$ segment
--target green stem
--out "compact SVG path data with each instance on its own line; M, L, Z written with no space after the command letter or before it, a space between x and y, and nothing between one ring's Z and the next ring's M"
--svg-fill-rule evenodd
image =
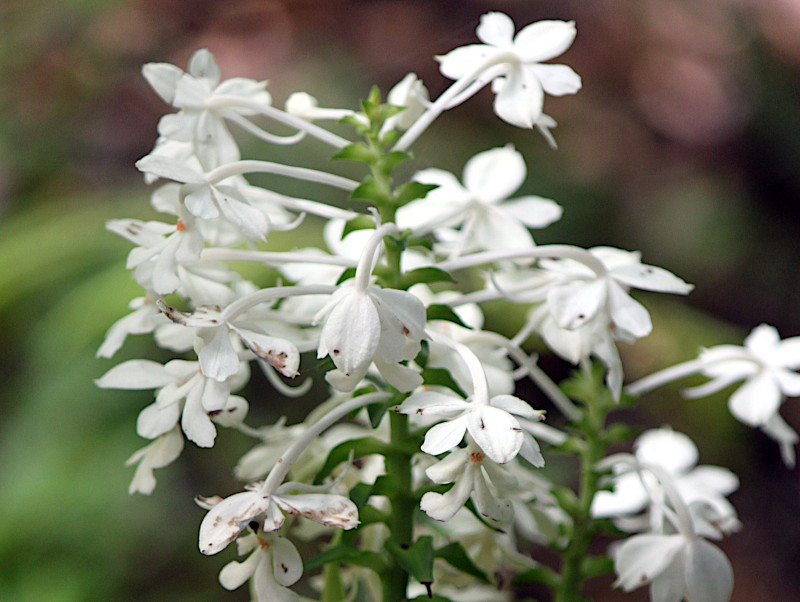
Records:
M582 445L578 454L580 463L580 481L577 502L570 512L573 523L568 545L564 551L561 576L554 591L554 602L576 602L584 600L581 593L587 577L584 571L584 562L589 557L590 547L597 532L597 524L591 516L591 506L593 499L599 488L601 475L594 468L605 454L606 446L604 439L604 425L608 408L603 404L591 404L587 405L585 417L580 426L583 437Z
M392 512L388 523L392 539L402 548L410 546L413 541L413 530L416 501L412 493L411 462L412 455L403 449L403 443L409 438L408 417L402 414L390 412L390 441L393 449L385 456L386 471L395 481L394 492L389 496ZM408 573L394 561L390 566L381 576L383 588L383 602L405 601L408 582Z

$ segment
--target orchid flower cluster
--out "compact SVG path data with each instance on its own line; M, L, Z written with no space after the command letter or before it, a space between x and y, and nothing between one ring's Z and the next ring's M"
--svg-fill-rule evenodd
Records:
M618 346L649 335L653 327L648 310L631 296L632 289L687 295L693 287L664 269L642 263L639 253L608 247L585 249L568 244L536 245L531 233L560 219L562 206L541 196L514 196L527 177L524 157L510 145L476 152L459 176L434 167L418 170L410 180L396 185L394 169L412 158L409 149L435 119L489 86L498 118L520 128L537 129L553 148L555 121L543 112L544 97L577 93L582 80L568 65L545 63L569 49L577 33L572 22L542 21L516 31L509 16L491 12L481 18L476 43L437 57L443 75L455 82L433 102L422 82L411 73L388 93L386 105L374 88L359 110L320 107L316 99L302 92L291 95L282 110L274 105L265 82L237 78L225 80L208 50L194 53L186 72L168 63L147 64L142 73L157 94L176 110L160 119L156 147L136 164L148 183L160 182L150 200L166 221L112 220L107 228L133 243L126 265L144 292L107 334L97 355L110 359L129 335L150 333L159 347L176 355L165 364L142 358L122 362L96 381L103 388L154 390L154 401L137 416L137 433L150 442L127 461L136 468L129 492L150 494L156 486L155 472L176 460L187 442L211 449L219 428L235 429L254 440L253 448L236 464L239 492L196 498L207 512L199 530L199 550L213 556L234 542L242 561L231 561L220 570L219 583L231 591L247 583L258 601L300 600L295 584L309 574L298 590L323 600L511 599L514 587L536 583L551 588L557 601L578 600L586 579L616 571L616 585L628 591L649 584L652 600L728 601L734 588L731 565L713 541L737 530L740 524L727 496L739 487L736 476L724 468L697 465L698 450L687 436L664 428L642 433L630 454L606 454L610 446L630 439L631 429L606 423L607 414L653 388L697 372L712 380L688 393L702 397L743 379L730 404L735 417L778 440L787 463L793 462L797 436L777 413L783 397L800 395L800 338L781 341L773 327L759 326L741 348L729 345L704 350L699 358L625 387ZM336 159L360 163L367 175L359 182L330 172L243 157L231 129L272 145L323 144ZM274 413L313 387L313 371L328 397L298 424L247 425L249 404L269 404ZM481 304L501 300L514 303L525 318L519 333L509 338L485 328ZM327 249L267 250L270 233L297 228L321 228ZM578 368L571 379L557 386L527 349L537 341ZM582 466L577 492L545 469L548 454L573 454ZM297 198L251 182L253 173L267 181L300 180L319 186L318 199ZM514 394L521 379L531 379L559 415L549 415ZM254 368L263 372L275 392L267 401L242 396ZM483 284L472 291L457 288L457 276L476 266L485 268ZM590 556L589 546L598 535L612 533L622 539L601 556ZM264 267L258 284L231 266L247 262ZM534 560L542 545L561 555L559 568ZM303 559L294 542L316 540L317 555ZM318 124L327 120L341 122L330 130ZM276 123L283 135L264 129Z

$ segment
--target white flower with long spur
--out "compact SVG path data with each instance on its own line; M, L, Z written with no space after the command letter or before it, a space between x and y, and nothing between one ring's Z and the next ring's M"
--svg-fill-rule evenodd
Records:
M385 380L391 385L403 392L411 391L422 383L420 373L400 363L414 358L419 353L424 332L426 317L425 307L417 297L405 291L381 288L368 282L382 237L397 229L393 224L385 224L373 232L362 251L353 281L342 284L314 319L314 324L323 324L317 355L318 359L330 356L336 368L326 374L326 380L338 391L350 391L361 381L373 363Z
M154 221L144 222L132 219L110 220L106 225L107 229L123 237L137 245L128 255L126 269L136 268L146 263L153 263L152 270L148 271L148 288L159 295L165 295L174 292L181 284L179 269L182 265L197 262L204 245L203 237L194 226L194 219L188 214L178 219L175 225Z
M176 425L170 430L156 438L153 442L135 452L126 462L126 466L138 464L129 487L129 494L140 493L146 495L150 495L156 487L156 481L153 470L165 467L179 457L184 445L184 439Z
M231 395L231 391L239 390L250 378L246 362L241 364L237 373L222 382L206 377L199 369L199 362L172 360L165 365L149 360L129 360L113 368L95 382L98 387L133 390L158 389L155 402L140 412L137 421L137 433L144 438L154 439L168 432L176 426L179 420L186 437L201 447L212 447L216 436L215 422L222 422L224 426L231 426L242 422L249 407L243 398Z
M456 256L470 250L523 249L534 247L534 242L527 228L542 228L558 220L563 210L555 201L535 196L526 196L511 200L507 200L522 184L526 176L526 167L521 154L509 145L477 154L466 163L463 176L463 185L449 172L433 168L418 172L413 179L425 184L437 184L437 188L428 193L425 198L413 201L397 210L398 227L421 233L432 231L441 237L450 228L460 228L454 240L447 242L450 255Z
M733 588L733 572L729 561L723 552L701 537L680 533L673 534L646 534L634 535L623 542L614 552L614 564L618 578L614 585L629 591L650 583L650 599L659 602L679 602L684 599L690 602L726 602L730 599Z
M163 63L151 63L144 66L142 71L145 78L164 101L181 110L177 113L163 116L158 125L159 134L167 139L192 143L196 154L205 168L209 169L240 158L238 147L224 122L226 118L246 127L248 123L244 117L257 113L251 105L269 105L272 99L266 89L267 82L235 77L220 83L220 70L210 52L202 48L191 57L187 74L174 65ZM224 97L225 102L215 102Z
M197 329L197 350L200 367L204 376L222 382L239 372L241 359L233 341L240 341L261 360L265 361L283 375L291 378L298 374L300 356L297 347L290 341L258 332L249 327L238 326L232 322L239 316L232 315L229 309L221 311L210 308L199 308L189 315L167 306L159 300L159 307L169 319L178 324Z
M540 121L545 93L558 96L577 92L581 86L581 78L567 65L541 64L560 55L570 47L576 35L575 22L553 21L542 21L526 26L515 35L514 22L504 13L492 12L483 15L476 31L478 37L484 44L470 45L456 49L443 56L436 57L440 64L442 74L452 79L460 79L475 72L476 66L487 65L483 71L473 75L480 85L491 79L495 94L494 111L502 120L519 127L532 128Z
M301 598L288 587L299 581L303 573L303 566L301 557L293 543L286 538L271 532L267 533L260 529L258 531L240 538L237 542L237 551L239 555L250 554L247 559L241 562L233 561L224 566L219 575L220 584L229 591L237 589L250 579L256 602L296 602Z
M411 415L444 417L446 421L431 427L427 432L421 450L429 455L437 455L451 450L459 444L467 432L483 453L495 463L504 464L519 454L534 466L541 467L544 463L539 447L534 438L521 427L514 415L533 420L543 420L543 412L535 410L522 400L512 395L497 395L483 403L477 399L478 395L471 401L464 400L453 392L425 390L416 392L403 401L395 410L401 413Z
M735 510L725 497L737 489L739 484L738 478L728 469L715 466L697 466L698 449L688 436L667 428L646 431L634 443L635 458L642 467L656 466L671 478L674 487L685 504L699 511L707 506L715 517L713 531L704 530L702 534L709 537L717 537L723 533L736 530L738 526ZM658 480L646 471L631 470L627 464L618 463L613 465L617 473L613 478L613 491L600 491L595 496L590 510L595 518L610 518L629 517L646 509L651 503L651 497L660 491ZM635 521L629 521L625 524L633 525ZM645 525L648 519L644 517Z
M429 94L423 83L415 73L409 73L387 93L386 102L391 105L404 108L402 112L388 119L384 125L384 130L395 129L406 130L415 122L430 105Z
M678 379L697 373L702 374L712 380L704 384L684 391L684 395L690 398L699 398L718 392L740 381L744 382L730 397L728 405L733 417L750 426L757 427L780 444L784 462L790 466L794 465L794 447L798 439L797 433L780 418L778 412L785 397L800 397L800 337L793 337L782 340L774 326L763 324L755 328L746 338L743 346L721 345L702 350L697 359L671 367L646 377L630 385L626 390L636 396Z
M499 493L515 487L517 480L500 466L485 455L481 448L468 438L467 447L455 450L426 470L426 474L434 483L441 484L454 482L453 487L445 493L428 492L423 495L420 505L421 509L433 519L441 521L449 521L468 499L472 498L479 513L486 518L499 523L508 523L513 517L513 508L510 501L502 498ZM496 492L490 489L490 482Z

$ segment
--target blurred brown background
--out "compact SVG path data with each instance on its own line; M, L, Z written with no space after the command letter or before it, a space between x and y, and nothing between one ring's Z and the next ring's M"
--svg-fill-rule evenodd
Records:
M586 246L604 244L643 251L644 262L664 266L698 287L686 300L640 296L654 314L655 334L626 351L628 379L693 356L700 345L737 342L761 321L776 325L783 336L800 335L800 238L800 0L640 0L394 1L294 0L277 1L7 0L0 5L0 320L3 330L0 367L0 600L243 600L247 592L226 593L216 582L216 571L234 555L205 559L195 549L196 527L203 515L190 498L216 484L222 494L236 487L227 475L234 458L249 444L225 433L212 453L187 446L182 462L163 472L153 497L126 497L131 470L121 464L139 446L133 421L149 395L96 391L90 382L114 364L92 358L103 334L138 290L122 267L128 245L102 230L105 218L148 217L147 191L132 163L152 149L158 117L169 110L139 75L143 62L171 62L183 68L196 48L207 47L216 55L224 77L266 78L277 107L294 91L309 91L325 106L354 107L374 83L385 93L410 70L419 74L434 95L448 86L431 57L472 42L480 14L494 9L508 13L519 27L538 19L576 20L578 40L561 59L583 76L584 89L575 97L548 98L544 110L557 119L558 152L551 151L538 134L515 129L494 118L486 92L443 117L416 145L417 166L432 164L459 173L466 158L510 141L525 155L530 174L522 192L554 198L566 208L563 220L535 236L538 242L568 242ZM797 472L783 468L775 444L736 423L725 410L725 396L688 403L674 389L649 396L631 420L642 426L658 426L667 421L699 442L702 463L727 465L741 476L742 490L732 496L745 529L721 544L735 564L735 600L800 599L797 570L800 518ZM322 166L326 158L245 145L247 154ZM147 341L130 341L119 358L153 356ZM642 600L645 592L604 594L599 587L594 600ZM797 400L788 401L781 414L800 429Z

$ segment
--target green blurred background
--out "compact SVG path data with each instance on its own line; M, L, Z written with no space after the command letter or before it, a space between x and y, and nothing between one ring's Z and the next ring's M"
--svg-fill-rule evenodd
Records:
M250 443L223 431L213 452L188 445L180 461L162 472L152 497L128 497L125 459L144 443L135 435L135 417L151 395L95 389L91 381L123 358L159 357L145 337L131 338L113 361L93 358L105 331L140 291L123 267L128 244L103 230L105 219L149 216L148 191L132 164L152 148L158 117L168 110L139 75L142 63L163 60L184 68L195 48L208 47L215 55L225 77L242 76L270 80L269 88L278 107L293 90L317 95L322 105L353 107L375 82L385 92L409 71L416 71L435 95L447 86L431 57L472 41L479 16L490 9L508 12L519 26L544 18L575 19L580 34L563 59L583 76L584 88L577 96L547 100L546 111L558 120L559 151L551 152L538 134L514 129L493 117L485 92L440 120L416 146L417 166L432 164L460 173L464 161L476 153L511 141L526 157L530 175L522 192L552 197L566 207L564 220L537 235L537 241L641 249L645 262L664 266L698 286L687 300L641 296L654 315L655 333L624 351L629 379L694 356L699 346L735 342L762 321L777 326L783 336L800 335L798 230L800 215L800 3L795 0L682 0L353 1L7 0L0 5L0 325L0 600L244 600L247 592L226 593L215 578L234 551L209 559L196 552L196 529L204 513L191 502L194 495L235 491L229 468ZM644 407L626 418L640 426L672 424L699 442L702 463L728 465L742 477L741 491L732 496L745 529L721 544L735 564L736 600L799 599L800 505L797 474L782 467L776 445L732 420L721 397L688 403L673 388L647 397ZM248 155L322 166L323 153L248 148ZM256 416L268 421L281 409L261 407L258 380L247 394ZM595 600L642 600L644 594L604 594L598 585ZM800 429L796 399L781 411L789 423ZM490 317L497 328L511 330L496 311ZM563 362L542 360L563 373Z

